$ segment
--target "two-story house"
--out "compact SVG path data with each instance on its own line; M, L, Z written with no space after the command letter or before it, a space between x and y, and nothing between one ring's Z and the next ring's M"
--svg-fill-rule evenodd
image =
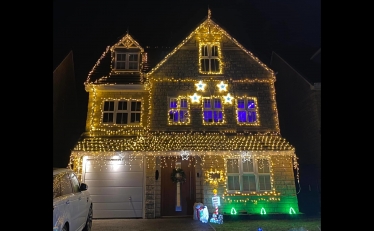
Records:
M144 72L148 57L152 56L128 33L116 43L105 50L87 77L85 88L89 95L86 128L71 154L71 167L80 174L82 181L87 183L94 202L94 218L155 218L167 216L194 215L195 203L203 203L211 213L228 214L242 213L253 214L299 214L295 180L298 176L298 165L294 147L280 135L274 84L275 78L274 72L213 21L209 10L207 18L156 65Z

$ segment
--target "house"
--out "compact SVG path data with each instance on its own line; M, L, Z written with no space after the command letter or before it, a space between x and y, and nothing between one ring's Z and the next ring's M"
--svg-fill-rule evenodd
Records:
M153 55L127 32L116 44L107 47L88 75L85 88L89 95L86 128L72 151L69 166L79 173L82 180L87 183L94 202L94 218L157 218L167 216L194 215L196 203L201 203L206 206L211 214L299 214L295 183L298 176L298 166L295 148L280 133L274 85L275 73L232 37L212 19L209 9L208 15L191 33L155 65L144 71Z
M270 65L273 70L277 72L277 80L275 84L275 88L277 93L277 102L279 114L280 126L283 136L293 144L298 153L298 160L300 171L300 180L296 186L298 193L299 208L301 213L310 214L319 214L321 211L321 66L320 62L321 58L321 51L320 47L316 52L314 48L286 47L273 52Z
M69 156L71 151L80 135L75 128L77 127L77 121L75 118L78 110L76 102L77 100L75 83L74 66L73 53L71 50L63 59L60 63L56 64L53 73L53 167L66 167L69 162Z

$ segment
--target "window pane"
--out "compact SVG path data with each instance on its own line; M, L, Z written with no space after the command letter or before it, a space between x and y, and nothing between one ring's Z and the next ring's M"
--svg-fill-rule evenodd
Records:
M221 100L219 99L214 99L214 108L221 108Z
M202 56L208 56L208 46L207 45L203 45L201 48L202 50L201 54L202 52Z
M53 198L55 198L61 196L61 178L64 176L61 174L57 174L59 175L54 175L53 178Z
M238 101L238 108L243 109L244 109L244 100L240 99Z
M238 160L236 159L228 159L227 162L227 173L239 173L239 171Z
M105 102L104 103L104 111L114 111L114 101L107 101Z
M180 121L182 122L186 122L186 117L187 119L186 114L187 116L187 111L185 111L181 110L180 113Z
M269 162L268 160L264 159L259 159L257 163L258 167L258 172L261 173L270 173Z
M228 176L228 184L227 186L228 190L240 190L239 176Z
M61 194L62 196L72 193L72 188L70 180L67 174L63 174L65 175L61 178Z
M126 61L126 54L117 54L117 61Z
M256 189L255 176L253 175L245 175L242 177L243 181L243 191L256 191Z
M127 110L127 101L119 101L118 104L118 110Z
M117 62L116 65L116 69L125 69L126 67L125 66L125 62Z
M209 71L209 59L201 59L201 70L206 72Z
M140 111L141 107L141 102L131 102L131 111Z
M266 175L268 176L259 176L259 182L260 190L271 190L270 176Z
M219 72L220 70L219 64L219 60L217 59L211 59L211 71L214 72Z
M79 188L80 184L78 179L77 179L76 175L72 173L70 176L72 186L73 192L79 192Z
M213 120L212 111L204 111L204 121L207 122L213 122Z
M134 123L139 123L140 121L140 113L131 113L131 121L129 122Z
M248 112L248 122L255 122L256 120L256 112Z
M222 122L223 120L222 111L214 111L214 122Z
M113 122L113 113L104 113L103 116L103 122L105 123L109 123Z
M138 62L129 62L129 69L133 70L137 70L138 68Z
M129 61L138 61L138 54L129 54Z
M255 104L254 100L248 100L247 108L250 109L254 109L255 108Z
M243 162L243 172L253 172L254 170L253 165L253 161L251 160L252 161L247 161Z
M187 99L181 99L181 103L180 107L183 108L187 108L188 106Z
M212 46L212 56L218 56L218 46Z
M246 122L246 112L244 111L238 111L238 122Z
M204 99L204 108L211 108L211 100L209 99Z
M177 108L177 99L173 98L171 99L170 100L170 108Z
M116 124L127 124L128 117L128 113L117 113L116 120Z

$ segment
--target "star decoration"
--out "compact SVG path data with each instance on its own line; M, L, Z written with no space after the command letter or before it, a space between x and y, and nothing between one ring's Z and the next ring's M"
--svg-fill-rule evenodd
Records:
M230 96L230 93L228 93L226 97L225 95L225 103L229 103L232 104L232 99L234 98Z
M224 84L222 80L220 84L217 84L217 85L219 89L219 91L227 91L226 86L227 88L228 84Z
M206 84L202 83L201 79L199 82L200 83L195 84L197 87L198 92L199 90L204 91Z
M195 95L190 96L190 97L193 103L194 102L199 102L200 101L200 97L202 96L200 96L195 93L193 94Z

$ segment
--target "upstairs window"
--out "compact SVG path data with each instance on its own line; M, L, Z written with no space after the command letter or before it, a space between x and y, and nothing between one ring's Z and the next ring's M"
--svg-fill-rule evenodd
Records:
M204 124L218 123L222 123L223 121L223 114L222 103L220 98L212 98L214 99L209 98L205 98L204 100L203 98L203 118Z
M237 102L237 119L238 123L253 123L257 122L257 115L256 100L254 99L238 99Z
M187 98L169 98L169 111L168 109L169 116L168 120L169 124L182 123L189 123L189 106Z
M115 69L120 71L133 70L139 70L139 54L137 53L128 53L116 52L115 61Z
M115 100L111 101L105 101L103 107L102 119L102 123L107 124L116 124L120 125L129 124L136 124L140 123L141 115L141 101L127 100L120 100L116 101Z
M230 193L239 192L251 192L270 191L271 189L270 164L268 159L256 159L256 162L252 159L248 160L239 159L227 159L226 163L227 179L227 188Z
M216 44L201 44L199 53L200 57L199 66L200 64L200 72L204 74L217 74L221 73L221 66L219 46L218 43L214 43Z

